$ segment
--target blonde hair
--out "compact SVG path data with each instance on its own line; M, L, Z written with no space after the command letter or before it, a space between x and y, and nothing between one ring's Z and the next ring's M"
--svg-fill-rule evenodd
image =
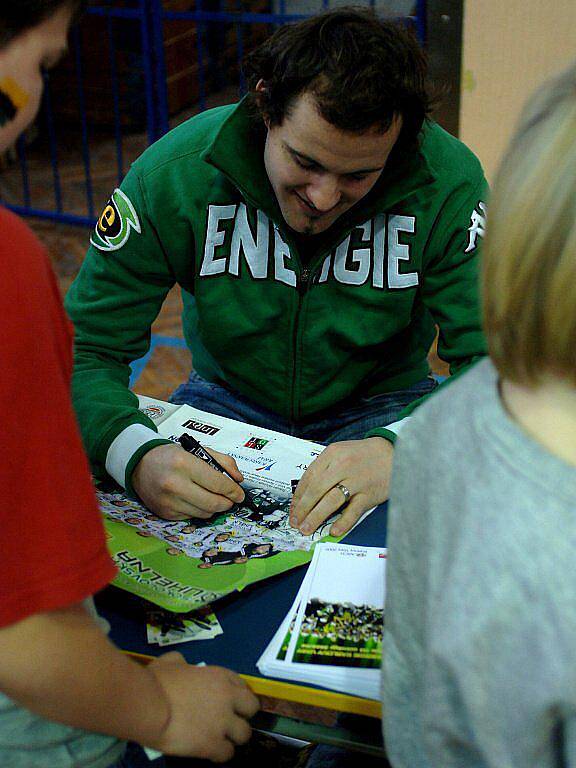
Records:
M529 101L500 167L489 206L486 238L483 255L482 287L484 322L490 353L497 369L504 377L521 384L536 385L545 373L559 376L576 385L576 64L545 84Z

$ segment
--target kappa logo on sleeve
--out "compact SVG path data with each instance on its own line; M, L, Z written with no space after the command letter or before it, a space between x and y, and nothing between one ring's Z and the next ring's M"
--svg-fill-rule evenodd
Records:
M140 235L141 227L137 213L132 203L123 191L116 188L106 205L98 221L93 234L90 239L91 244L102 251L114 251L119 249L127 242L132 228Z
M485 233L486 219L486 204L480 200L477 206L480 212L475 208L472 213L470 226L468 229L469 235L468 244L464 252L468 253L474 250L477 246L477 237L479 236L483 238Z

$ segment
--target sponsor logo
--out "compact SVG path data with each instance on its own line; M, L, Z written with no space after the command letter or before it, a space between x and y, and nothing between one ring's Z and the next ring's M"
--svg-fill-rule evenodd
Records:
M142 413L152 419L152 420L160 418L166 411L164 407L157 405L150 405L140 409Z
M208 205L205 244L199 275L203 279L225 274L237 277L248 273L254 280L273 279L288 286L297 288L297 267L289 246L284 240L277 226L260 210L255 211L256 221L250 221L246 204ZM324 283L330 280L349 286L372 285L375 289L390 290L413 289L419 285L419 262L412 250L417 231L417 220L413 215L379 214L357 227L325 258L319 275L314 278L315 282Z
M485 233L486 219L486 204L480 200L477 206L478 210L474 209L471 215L471 222L468 231L469 235L468 244L464 252L468 253L474 250L477 246L477 237L479 236L483 238Z
M90 240L92 245L102 251L114 251L120 249L127 241L133 228L140 235L141 227L137 213L130 200L122 190L116 188L105 207L98 221Z
M217 434L220 430L220 429L208 424L193 420L189 420L182 424L182 427L202 433L202 434L213 435Z
M262 450L269 442L269 440L264 439L253 436L243 445L246 447L256 450Z
M273 461L267 464L256 468L256 471L268 471L275 465L276 461Z

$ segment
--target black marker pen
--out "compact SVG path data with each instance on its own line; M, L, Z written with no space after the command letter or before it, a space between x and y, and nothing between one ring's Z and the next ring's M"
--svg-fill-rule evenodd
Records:
M194 438L187 434L182 434L177 440L185 450L203 461L211 467L229 477L233 482L237 482L230 475L210 453ZM245 492L245 500L239 503L255 512L257 510L249 494L249 490L242 488Z

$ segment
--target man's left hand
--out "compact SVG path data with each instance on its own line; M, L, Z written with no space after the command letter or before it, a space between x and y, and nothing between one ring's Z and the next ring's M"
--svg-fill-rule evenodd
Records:
M346 499L343 491L337 485L342 484L350 493L349 501L331 527L330 535L340 536L347 532L367 510L385 501L388 495L394 445L384 438L372 437L364 439L338 442L330 445L311 463L298 484L293 500L290 516L291 525L307 535L311 534L327 519L341 507Z

